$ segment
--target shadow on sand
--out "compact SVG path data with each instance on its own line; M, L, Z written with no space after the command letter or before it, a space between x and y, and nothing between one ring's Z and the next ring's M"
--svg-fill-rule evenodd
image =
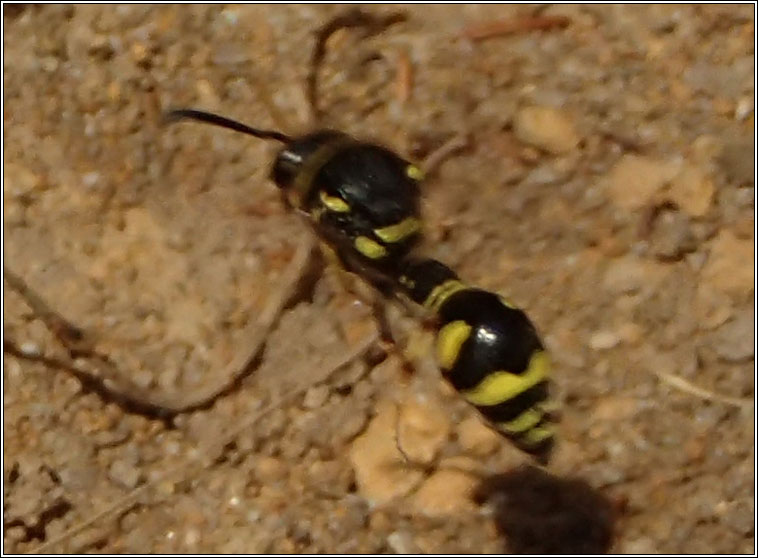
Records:
M488 502L494 507L494 517L499 531L505 542L507 552L525 554L596 554L608 552L612 542L616 513L611 502L583 480L558 478L536 467L525 467L506 473L492 476L484 480L477 490L476 497L480 502Z

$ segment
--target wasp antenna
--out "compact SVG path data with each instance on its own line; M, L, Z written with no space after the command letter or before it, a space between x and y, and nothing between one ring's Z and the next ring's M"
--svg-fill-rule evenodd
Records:
M164 121L167 123L172 123L184 120L194 120L241 132L265 140L271 139L283 143L291 142L291 138L285 134L274 130L266 130L253 128L242 123L222 116L207 112L193 109L174 109L167 111L164 115Z

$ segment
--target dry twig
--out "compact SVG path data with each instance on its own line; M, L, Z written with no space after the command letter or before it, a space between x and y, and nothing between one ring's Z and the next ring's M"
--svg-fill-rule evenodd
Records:
M227 366L222 378L218 383L200 388L187 394L167 394L141 388L129 380L130 375L120 371L108 356L97 352L90 337L55 311L18 276L6 269L5 274L10 286L25 298L34 312L61 342L69 353L71 362L55 358L25 355L12 341L5 342L4 349L16 356L40 361L73 374L87 387L126 408L149 416L167 419L179 414L209 407L219 397L233 390L250 371L252 366L259 356L267 336L283 310L296 293L297 287L308 265L313 245L311 235L306 235L299 242L298 250L283 274L280 287L257 318L247 326L243 333L245 351L239 353ZM86 356L93 371L84 368L74 359Z
M550 30L556 28L564 28L570 23L570 19L565 16L552 16L530 15L509 18L481 24L476 24L465 27L461 32L461 37L473 41L479 41L487 39L511 34L522 33L538 30Z
M410 99L413 86L413 67L408 52L404 49L399 49L397 54L396 65L396 97L400 103L405 103Z
M467 135L463 133L458 133L439 147L434 150L427 156L422 164L422 168L424 175L428 177L436 171L444 160L458 151L467 147L469 143L469 139Z
M313 50L309 67L309 72L306 79L306 92L307 100L311 110L311 122L318 122L322 115L317 102L317 75L326 52L326 44L329 38L340 29L362 27L366 29L366 35L372 35L377 34L393 24L405 21L407 15L403 12L394 12L384 16L377 16L355 8L339 14L323 25L315 32L316 42Z
M659 379L674 388L705 400L714 401L741 408L748 409L754 406L754 401L747 398L740 398L723 395L697 386L684 379L679 376L658 370L653 371Z

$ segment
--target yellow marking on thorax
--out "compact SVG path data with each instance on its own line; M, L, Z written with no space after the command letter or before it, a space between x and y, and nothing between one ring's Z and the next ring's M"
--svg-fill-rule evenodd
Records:
M457 320L447 324L441 328L437 336L437 360L440 367L444 370L450 370L454 365L459 356L462 345L469 337L472 327L463 320Z
M339 197L331 196L322 190L319 193L320 199L324 207L333 212L341 213L345 213L350 212L351 208L350 208L349 204Z
M492 406L509 400L531 388L546 378L549 368L549 359L545 351L538 351L533 354L525 371L519 375L505 371L497 371L488 375L475 387L462 393L465 399L473 405L482 406Z
M374 230L374 232L378 238L387 243L393 243L404 239L420 230L421 223L416 217L409 217L396 224Z
M299 171L294 179L292 187L292 194L288 197L294 206L302 209L304 198L311 188L314 177L323 166L338 152L347 145L355 142L349 137L335 139L326 143L318 148L304 160Z
M413 180L420 181L424 178L424 174L422 170L415 165L411 164L406 167L406 175Z
M385 247L371 239L364 236L358 236L354 242L355 248L362 254L371 259L378 259L387 255L387 251Z
M531 429L539 423L543 415L538 409L532 408L527 410L513 420L496 424L497 427L509 434L517 434L525 432Z
M423 306L434 311L437 311L445 301L454 293L467 288L460 280L454 279L450 279L435 287L424 302Z

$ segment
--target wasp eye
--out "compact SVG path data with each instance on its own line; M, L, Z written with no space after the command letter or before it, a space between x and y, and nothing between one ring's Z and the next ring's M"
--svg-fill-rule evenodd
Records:
M324 163L328 158L323 156L325 152L333 148L337 142L347 137L342 133L330 130L321 130L292 140L277 154L271 173L271 177L278 187L284 189L293 185L296 179L310 183L314 177L309 175L307 179L299 177L304 167L315 168Z
M276 157L271 173L271 177L278 187L283 189L288 187L292 184L302 165L303 157L287 148L284 148Z

